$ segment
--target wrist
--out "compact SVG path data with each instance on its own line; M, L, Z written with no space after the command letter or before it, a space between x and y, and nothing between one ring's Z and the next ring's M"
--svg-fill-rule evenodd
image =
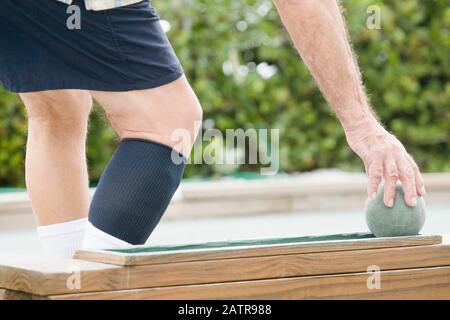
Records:
M376 118L373 114L368 115L357 119L352 119L353 121L345 123L343 121L342 123L347 140L352 149L358 153L363 153L363 150L368 150L372 146L378 144L385 139L387 134L389 134Z
M387 132L383 126L374 118L367 121L361 122L357 124L353 124L349 126L343 126L346 136L359 137L369 137L374 136L372 137L383 135Z
M339 117L344 130L347 135L358 135L372 133L377 133L384 130L383 126L379 122L375 116L371 111L369 107L365 106L364 107L358 106L360 107L351 108L347 109L347 112Z

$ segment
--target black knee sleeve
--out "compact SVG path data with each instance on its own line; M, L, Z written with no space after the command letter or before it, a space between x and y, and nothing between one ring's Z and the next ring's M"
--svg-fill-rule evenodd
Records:
M167 146L147 140L130 138L122 141L101 177L90 206L89 215L89 221L97 228L119 239L135 245L145 243L164 213L172 197L180 183L184 170L186 160L183 156ZM183 161L177 163L172 160L176 158Z

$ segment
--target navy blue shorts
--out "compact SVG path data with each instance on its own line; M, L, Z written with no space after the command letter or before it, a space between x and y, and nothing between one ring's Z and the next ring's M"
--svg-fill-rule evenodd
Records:
M106 91L126 91L153 88L175 80L183 74L183 70L160 24L159 18L149 0L119 8L101 11L86 11L83 0L75 0L73 4L78 5L81 10L80 30L67 28L67 21L72 14L67 13L68 5L54 0L2 0L0 6L0 82L7 90L15 92L28 92L61 89L80 89Z

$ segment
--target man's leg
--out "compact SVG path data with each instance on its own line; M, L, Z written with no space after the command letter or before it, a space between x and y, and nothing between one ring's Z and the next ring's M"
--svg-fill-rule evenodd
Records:
M76 90L57 90L33 93L19 94L26 107L28 118L28 134L25 169L27 190L38 225L38 231L43 242L44 248L48 255L54 257L69 258L81 244L89 206L88 177L85 155L85 145L88 119L92 103L91 95L86 91Z
M200 105L185 77L183 76L174 82L152 89L124 92L90 92L104 109L109 120L122 140L101 178L90 207L89 220L84 247L89 248L121 248L144 243L160 220L181 180L185 164L178 161L180 154L188 157L198 129L194 124L201 121L202 113ZM183 135L185 140L180 141L174 140L172 135L176 130Z

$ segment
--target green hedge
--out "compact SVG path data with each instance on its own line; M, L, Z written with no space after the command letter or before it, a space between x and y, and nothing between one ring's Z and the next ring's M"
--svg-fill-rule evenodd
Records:
M168 35L204 108L204 117L208 125L223 130L230 128L280 128L280 140L281 169L286 172L305 171L328 166L361 171L362 163L348 148L342 130L292 46L270 0L153 0L162 19L170 21L171 28ZM450 8L448 0L414 0L394 1L344 0L350 33L373 105L386 127L397 135L425 171L450 171L450 166L450 80ZM24 109L15 96L1 91L0 99L0 185L23 186L23 163L26 129ZM97 107L91 120L88 147L88 156L91 180L96 181L112 152L117 141L107 124ZM381 6L381 31L366 28L367 7L374 4ZM185 173L190 177L220 175L220 166L190 165ZM278 69L272 77L265 79L258 74L256 66L264 62ZM232 61L232 65L240 65L241 73L224 74L225 61ZM231 170L256 170L251 167L236 167Z

